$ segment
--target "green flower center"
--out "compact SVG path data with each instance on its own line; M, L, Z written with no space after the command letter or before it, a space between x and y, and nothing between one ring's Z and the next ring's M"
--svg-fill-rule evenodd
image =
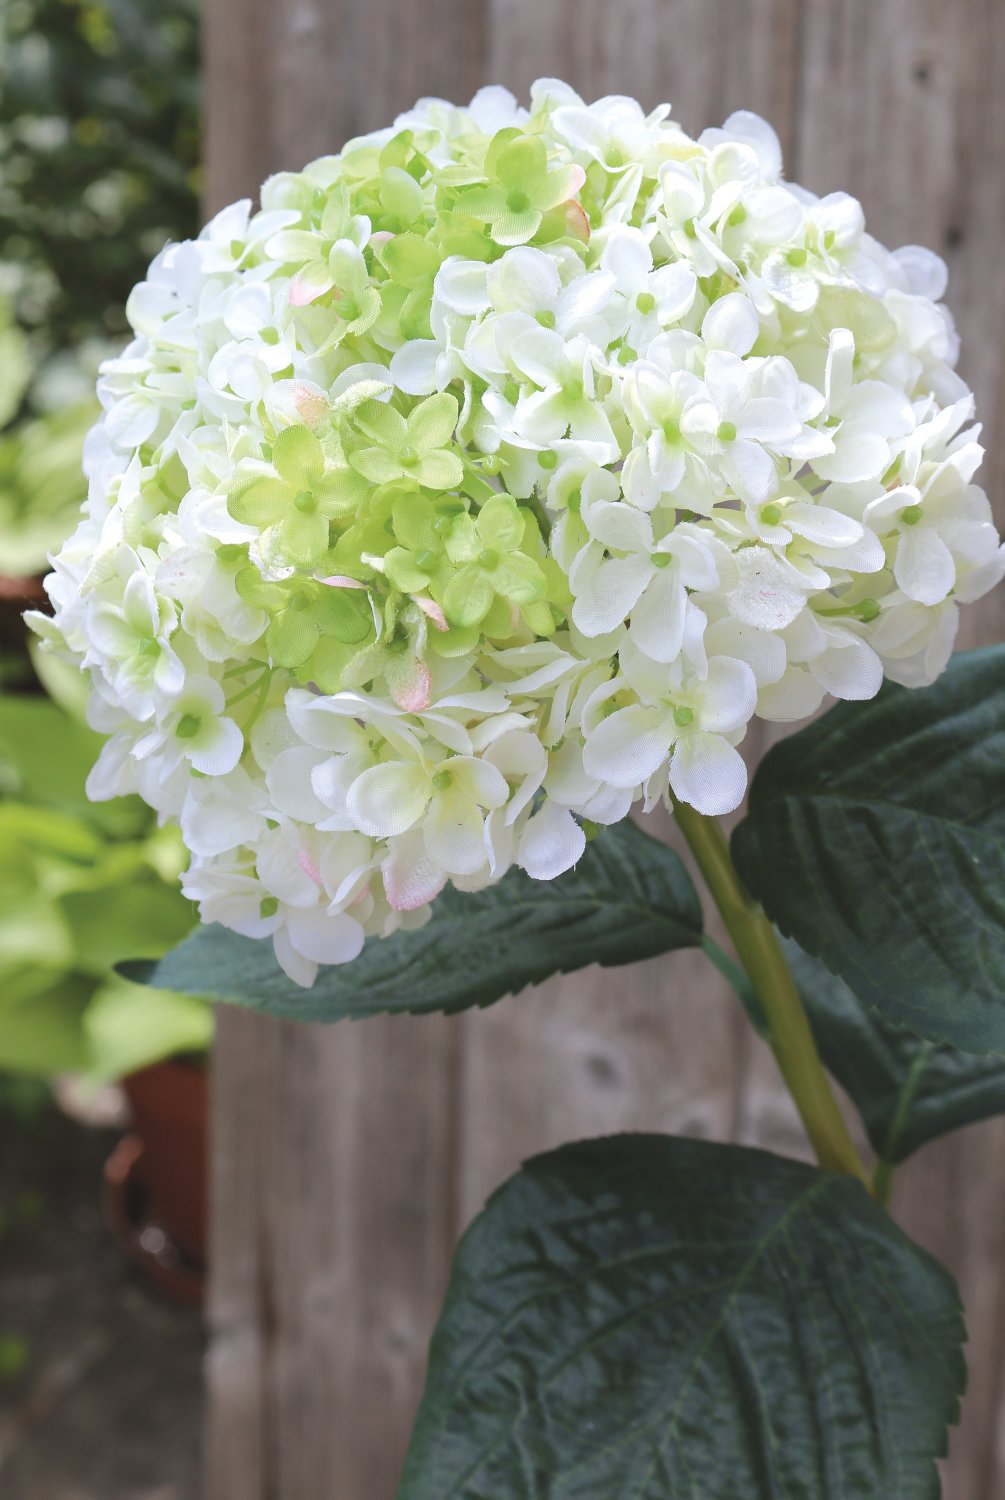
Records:
M720 442L725 443L731 443L736 439L737 433L737 429L734 423L730 421L722 421L719 425L717 431L717 437Z
M675 417L668 417L662 425L662 432L665 440L668 444L673 445L677 444L680 440L681 434L679 423Z
M536 313L536 320L539 325L547 329L554 329L556 325L556 321L555 314L551 311L545 310Z
M294 498L294 505L297 510L303 514L312 514L317 508L317 501L314 495L307 491L302 491Z
M900 518L902 525L912 526L917 524L922 519L923 513L922 507L916 503L907 507L901 512Z
M545 470L553 470L557 465L558 459L556 454L548 449L538 454L537 461L540 467Z
M508 209L514 213L521 213L527 210L529 206L529 199L526 193L521 189L517 188L512 190L507 194L506 202Z
M775 526L779 524L782 518L782 510L780 506L774 503L769 503L761 507L760 513L762 521L769 526Z
M863 623L870 623L878 617L881 612L878 602L872 598L866 598L859 604L857 612Z
M194 738L200 730L202 721L199 715L190 712L182 715L176 727L176 735L179 739L188 740Z
M689 726L693 721L694 715L692 710L688 706L681 705L674 708L673 712L673 716L676 726L683 728Z
M500 560L497 550L493 548L485 548L479 554L478 560L480 565L487 570L494 570L498 565Z
M738 203L732 210L727 219L727 224L734 227L742 224L747 219L747 211L742 203Z
M279 906L278 898L272 896L268 896L260 901L260 916L263 918L269 918L277 913Z
M645 291L638 294L635 301L636 308L642 315L647 315L653 312L656 306L656 298L651 292Z
M407 445L400 450L399 457L402 464L407 466L414 465L417 461L419 456L414 447Z
M154 657L160 653L160 646L157 640L151 637L146 637L140 643L138 649L138 654L143 657Z
M453 778L450 772L445 770L440 770L433 775L432 780L432 786L435 791L440 792L446 791L453 783Z
M791 267L797 268L801 267L806 263L808 256L806 249L802 247L795 247L787 252L786 258Z
M654 551L650 556L650 561L655 568L664 568L670 563L671 559L670 554L666 552Z

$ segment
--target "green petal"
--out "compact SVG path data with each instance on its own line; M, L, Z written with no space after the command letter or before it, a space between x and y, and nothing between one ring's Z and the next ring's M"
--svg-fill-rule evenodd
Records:
M442 448L452 439L458 418L458 405L455 397L445 392L428 397L414 408L407 419L407 442L422 454L429 450Z
M281 431L274 442L272 452L272 462L278 473L296 490L310 490L324 473L324 457L320 442L306 426L294 425Z
M437 514L426 499L415 491L396 498L392 508L392 519L395 536L403 546L413 551L430 550L439 551L442 545L441 538L435 529Z
M534 208L520 213L508 212L498 217L492 227L491 237L496 244L503 246L515 246L523 244L530 240L537 231L542 221L542 213Z
M360 450L350 456L350 463L356 471L375 484L383 484L405 476L406 472L398 461L383 448L371 448Z
M383 560L385 576L394 588L404 593L413 593L425 588L429 582L429 574L417 566L412 553L403 547L395 547L385 554Z
M289 263L294 262L305 263L317 260L322 250L322 241L320 236L315 233L301 230L290 229L278 233L269 239L269 253L273 258Z
M463 464L457 455L442 449L429 451L421 457L413 470L420 484L427 488L443 491L452 490L460 484L464 473Z
M320 227L322 237L329 242L339 238L350 217L350 202L348 186L339 183L330 192L322 212Z
M287 510L294 497L290 486L279 479L262 476L239 482L228 496L227 507L229 514L238 522L263 528L276 522Z
M407 443L407 424L399 412L387 402L376 400L368 400L358 407L354 415L354 421L359 430L376 443L397 450Z
M315 488L314 492L320 508L330 520L352 514L370 492L370 486L364 478L348 466L340 466L329 471Z
M547 172L547 149L542 138L523 135L507 144L499 153L496 165L496 172L500 180L507 188L522 190L530 197L536 197L535 191L545 179Z
M544 573L534 561L519 553L515 553L503 558L492 574L493 582L496 590L514 603L523 606L533 604L543 599L546 593L546 582Z
M506 197L499 187L473 187L462 194L458 206L463 213L474 219L484 222L491 222L507 212Z
M380 315L381 307L381 296L379 290L375 287L367 287L360 298L361 311L358 316L347 324L347 331L354 336L367 331L377 320Z
M440 256L435 248L416 233L406 232L391 239L384 248L381 259L395 282L411 290L424 290L430 287L441 262Z
M548 173L546 180L531 196L535 207L541 210L548 210L567 200L577 192L582 183L582 173L576 165L571 163L556 168Z
M456 517L445 539L445 550L450 560L455 563L466 563L474 560L482 547L473 517L466 512Z
M509 552L518 548L523 539L524 531L523 518L514 500L509 497L499 497L488 501L479 512L475 523L482 545L495 548L502 552Z
M311 612L324 636L331 636L345 644L358 645L372 635L373 623L369 607L364 595L358 592L334 587L323 586L318 601Z
M405 223L411 223L420 217L423 207L423 198L422 189L409 173L398 167L389 167L382 172L380 186L380 200L385 211Z
M494 598L494 590L485 570L470 565L454 576L446 588L443 603L444 612L450 624L462 627L473 627L479 625L489 611Z
M279 549L289 562L302 569L313 569L320 563L328 548L329 531L327 517L318 511L305 516L295 511L280 524Z
M272 620L266 635L266 645L275 664L292 669L298 666L306 660L316 645L319 634L319 627L310 610L285 609Z

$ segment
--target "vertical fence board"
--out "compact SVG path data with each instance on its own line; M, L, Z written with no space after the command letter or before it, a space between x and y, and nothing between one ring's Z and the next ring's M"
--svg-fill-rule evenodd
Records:
M804 1147L772 1063L703 959L682 955L620 971L593 971L544 986L506 1004L452 1021L379 1021L333 1031L298 1029L232 1014L222 1017L215 1071L213 1344L209 1364L209 1500L391 1500L453 1237L521 1157L573 1136L644 1127L747 1140L790 1152ZM1001 144L1005 137L1005 9L998 0L965 0L951 9L932 0L384 0L295 0L280 9L260 0L207 0L209 206L252 192L265 173L337 147L349 134L384 123L424 92L464 100L480 82L499 81L523 93L535 76L561 75L589 97L613 91L673 103L675 117L694 132L741 106L764 112L780 131L791 175L821 192L842 186L862 199L873 231L887 243L922 241L946 254L964 346L963 371L975 386L991 448L984 478L993 496L1005 475L1005 280L998 267L1005 223ZM897 1185L896 1215L959 1275L971 1326L971 1389L946 1473L951 1500L990 1500L1005 1484L1005 1205L1000 1189L1005 1121L964 1131L909 1164ZM999 638L1005 615L1001 596L967 612L961 645Z
M212 1344L208 1364L207 1493L211 1500L370 1500L392 1494L422 1379L428 1335L442 1296L454 1226L453 1121L456 1037L441 1018L311 1030L228 1012L221 1016L214 1071ZM206 16L208 207L254 192L266 173L335 149L350 135L383 124L421 93L471 93L477 86L481 9L476 0L430 0L401 8L392 0L370 0L365 8L346 0L295 0L278 7L261 0L210 0Z
M946 257L950 270L949 294L962 338L961 370L975 388L989 450L981 478L996 508L1000 527L1005 520L1001 491L1005 468L1005 283L1000 266L1005 230L1005 175L1002 170L1005 104L999 81L1005 64L1005 8L996 0L967 0L950 8L934 0L888 0L871 6L849 0L809 0L804 18L802 88L796 135L795 173L819 193L843 186L861 198L871 230L887 244L924 242ZM1005 1200L1001 1185L1005 1150L1005 1128L998 1122L959 1133L932 1147L903 1171L893 1205L898 1219L957 1274L969 1322L969 1383L960 1426L952 1436L945 1491L954 1500L989 1500L1005 1488L1005 1455L1000 1444L1005 1415ZM984 644L1001 638L1005 624L1005 592L1001 591L964 611L959 645Z

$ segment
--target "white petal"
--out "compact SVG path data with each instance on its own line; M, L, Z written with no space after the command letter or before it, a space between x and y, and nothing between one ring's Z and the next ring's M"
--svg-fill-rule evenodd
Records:
M418 763L394 762L372 767L362 773L351 785L346 796L347 811L357 829L373 837L389 837L406 832L423 816L430 798L430 784L426 772Z
M340 964L350 962L357 957L363 948L364 934L361 924L346 913L330 914L321 908L310 911L294 912L288 917L287 930L291 945L302 957L319 964Z
M746 766L740 753L719 735L699 731L688 733L678 741L670 766L669 779L673 795L706 816L719 816L734 810L743 799L747 782Z
M586 773L598 781L607 782L616 787L633 788L640 785L658 770L666 760L676 732L672 717L664 709L633 705L617 711L601 722L588 736L584 748L583 760Z
M931 606L941 602L953 587L956 574L955 563L951 553L934 528L921 524L911 527L905 526L902 530L895 557L894 570L896 581L905 594L920 603Z
M523 831L518 847L516 861L533 879L542 880L554 879L575 865L584 851L586 842L584 831L568 810L547 800L541 810L530 819Z
M572 619L578 629L591 638L605 634L622 623L635 605L655 569L647 557L603 560L587 577L573 606Z
M810 663L810 670L818 682L836 698L848 700L869 700L878 693L883 681L883 668L880 658L867 643L848 632L844 640L830 646Z
M227 717L215 721L212 735L207 738L207 743L201 743L190 751L188 757L195 769L208 776L222 776L233 770L240 760L244 745L243 735L235 722Z
M443 350L435 340L422 340L409 341L394 353L390 366L390 376L400 390L413 395L428 395L434 393L438 386L437 361Z
M631 637L638 647L656 662L669 663L677 659L683 643L687 593L676 568L670 566L665 569L657 570L632 611L630 629Z
M746 724L753 713L756 703L756 681L753 672L746 662L728 657L713 657L709 662L707 674L701 689L699 720L702 729L718 734L732 732Z
M483 816L471 802L449 792L434 794L423 827L426 852L432 861L451 875L472 875L481 871L487 863Z
M711 305L702 323L701 337L710 348L724 349L740 356L748 354L757 339L760 326L756 312L748 297L735 292L722 297Z
M311 782L312 774L319 762L319 753L311 747L295 747L279 753L266 774L266 783L275 808L288 816L307 823L313 824L325 817L327 809L314 793Z

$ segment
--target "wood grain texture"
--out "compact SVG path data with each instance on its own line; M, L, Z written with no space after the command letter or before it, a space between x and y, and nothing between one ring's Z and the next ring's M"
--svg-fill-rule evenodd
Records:
M207 1500L390 1500L421 1380L424 1341L432 1325L453 1239L495 1186L526 1156L574 1136L641 1127L743 1140L802 1154L802 1137L771 1060L701 957L679 955L626 970L583 973L458 1020L372 1022L334 1031L291 1029L237 1014L223 1017L217 1054L214 1243ZM431 92L462 100L484 81L502 82L523 93L535 76L561 75L588 96L624 91L651 106L669 97L676 117L692 132L742 106L767 114L781 134L790 174L821 192L842 187L863 199L871 229L887 243L926 242L946 255L964 348L962 370L975 386L990 448L983 480L994 497L1005 479L1005 280L998 265L1004 235L1005 5L988 0L680 0L369 0L295 0L280 9L260 0L206 0L210 205L250 192L268 170L297 165ZM912 1161L897 1180L896 1216L958 1274L971 1327L969 1396L947 1467L948 1500L995 1500L1005 1487L1005 1121L963 1131ZM1005 593L966 611L961 645L1001 638Z
M455 1222L453 1157L456 1035L442 1018L322 1030L230 1012L221 1016L215 1060L215 1108L212 1150L214 1272L208 1306L212 1339L208 1363L207 1494L213 1500L370 1500L393 1493L423 1374L427 1341L444 1290ZM206 8L208 209L255 192L265 174L338 148L349 136L384 122L421 93L472 93L477 86L482 7L441 0L401 8L394 0L368 0L367 6L321 0L213 0Z

